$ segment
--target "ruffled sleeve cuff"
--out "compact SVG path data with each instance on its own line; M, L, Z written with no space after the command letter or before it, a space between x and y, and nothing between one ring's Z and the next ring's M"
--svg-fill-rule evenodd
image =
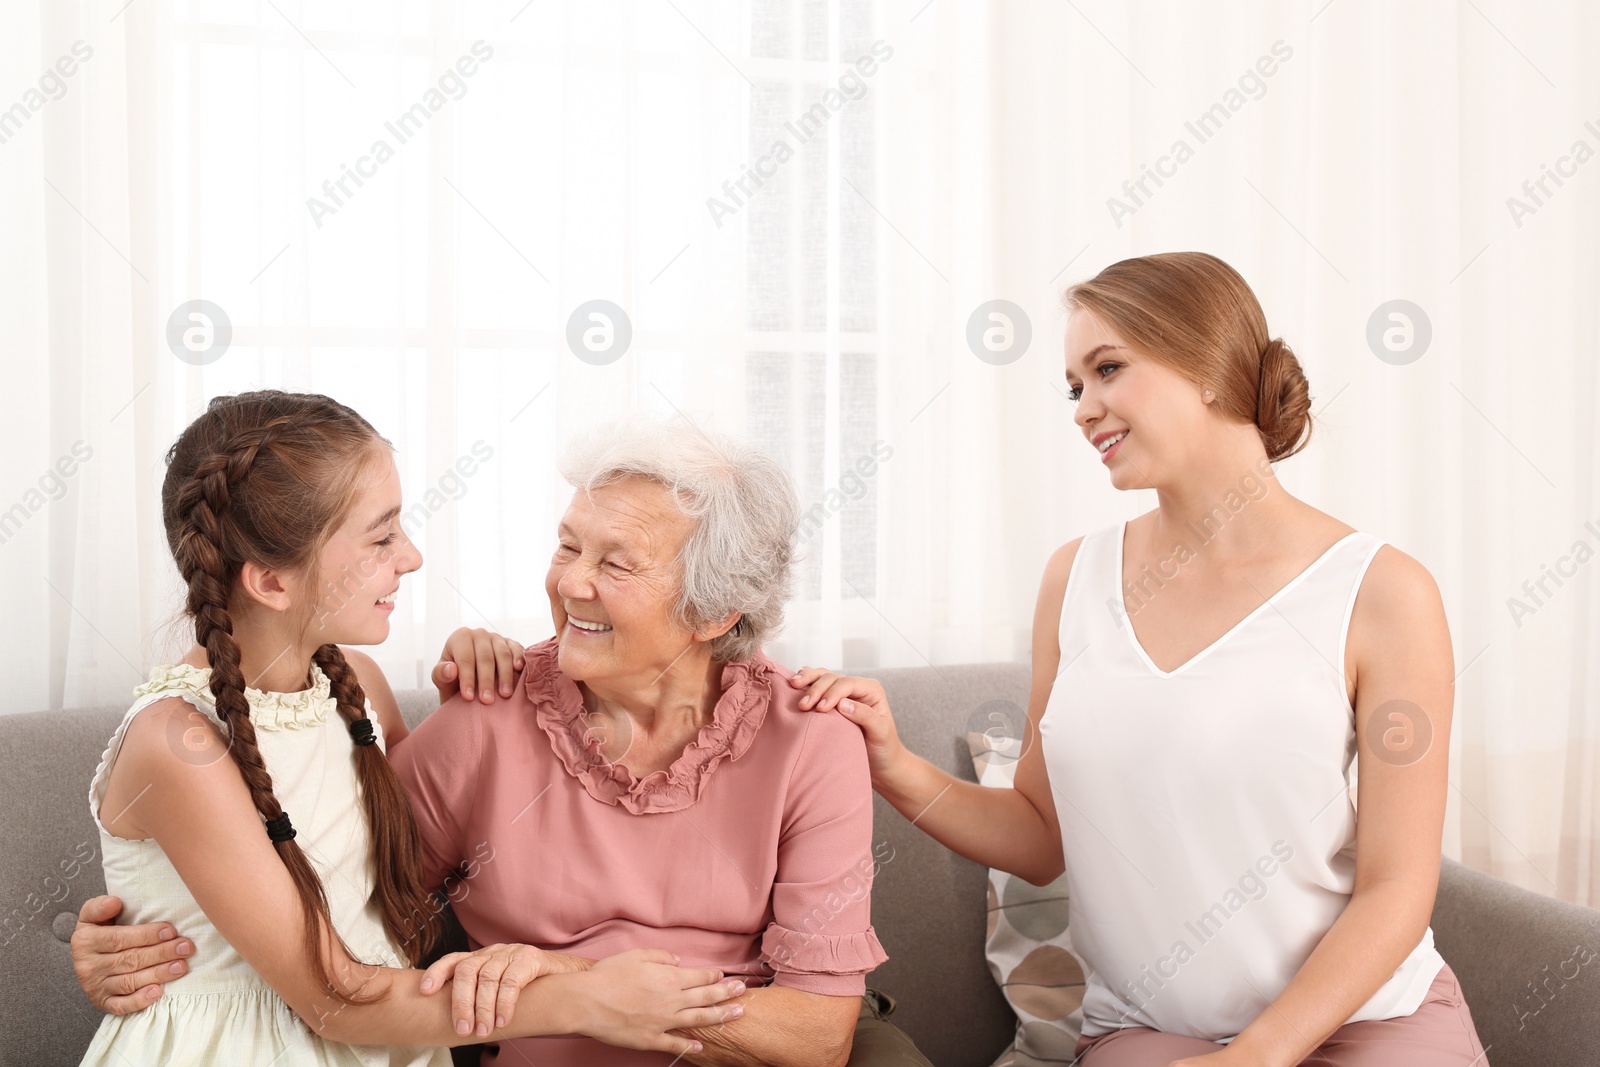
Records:
M833 935L792 930L772 922L766 929L761 942L761 961L775 972L773 984L824 995L859 996L865 993L865 975L886 961L888 957L870 925L865 931Z

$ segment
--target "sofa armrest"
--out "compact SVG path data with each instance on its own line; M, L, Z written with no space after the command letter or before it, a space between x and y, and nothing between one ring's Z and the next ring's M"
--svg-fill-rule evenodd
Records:
M1556 900L1512 885L1447 859L1442 862L1439 888L1432 919L1436 947L1458 977L1489 1061L1495 1067L1592 1067L1600 1057L1600 911Z

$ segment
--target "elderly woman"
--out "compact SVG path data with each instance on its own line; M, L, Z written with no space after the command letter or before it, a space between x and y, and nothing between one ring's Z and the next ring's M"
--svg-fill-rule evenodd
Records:
M841 1065L875 1062L876 1049L903 1063L927 1063L881 1018L880 999L866 996L864 975L887 959L870 925L872 790L862 735L844 718L802 713L787 671L761 653L761 642L778 627L788 590L799 507L787 475L769 456L682 424L630 423L581 439L566 454L562 472L577 490L562 520L545 583L557 636L525 651L525 666L510 697L488 709L471 699L470 657L462 657L462 689L390 753L415 810L431 885L464 878L449 895L473 947L518 943L591 959L640 947L666 947L686 966L711 966L747 983L740 1016L691 1034L705 1049L687 1060L699 1064ZM666 1054L624 1051L574 1036L501 1042L538 1065L666 1065ZM105 987L95 976L132 968L78 938L74 950L86 989Z

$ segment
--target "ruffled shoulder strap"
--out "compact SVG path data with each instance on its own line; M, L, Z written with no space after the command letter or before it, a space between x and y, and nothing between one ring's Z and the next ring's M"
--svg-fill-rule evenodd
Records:
M205 685L210 673L187 664L180 664L153 667L148 681L134 690L135 699L112 735L91 780L89 791L89 804L91 816L101 833L111 836L99 819L99 809L110 773L130 724L141 711L160 700L174 697L185 700L227 737L228 730L217 715ZM181 734L177 740L181 744L185 738Z
M231 733L217 713L209 685L212 670L181 663L153 667L148 680L133 691L136 698L114 733L91 780L89 798L91 813L99 827L99 808L108 776L132 719L145 707L172 696L186 701L226 737ZM294 693L267 692L247 687L245 693L252 723L257 731L293 730L320 727L330 715L337 716L337 702L331 693L331 681L314 661L310 668L311 687ZM174 734L169 740L180 757L187 746L198 753L210 747L190 731L201 727L197 720L182 725L174 724Z
M134 690L135 703L128 716L161 698L176 696L190 701L221 727L222 723L215 713L214 703L209 688L210 669L198 668L186 663L153 667L147 681Z

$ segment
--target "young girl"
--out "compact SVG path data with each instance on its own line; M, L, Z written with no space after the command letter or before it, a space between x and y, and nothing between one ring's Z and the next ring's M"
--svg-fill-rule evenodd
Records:
M866 732L875 789L947 848L1042 886L1066 873L1073 948L1085 966L1084 1032L1075 1052L1082 1067L1483 1066L1483 1051L1455 976L1435 950L1428 922L1437 888L1454 679L1446 617L1434 580L1417 561L1288 495L1269 466L1305 446L1311 410L1307 382L1290 348L1270 336L1254 293L1225 262L1196 252L1124 260L1067 292L1066 374L1079 428L1117 489L1156 489L1158 509L1064 544L1047 563L1034 619L1028 732L1012 790L959 781L903 748L879 683L803 668L792 684L810 689L801 706L840 711ZM1359 755L1356 804L1348 796L1352 755Z
M197 645L179 663L156 669L113 736L91 786L90 805L100 830L107 890L127 902L124 922L175 921L197 948L185 982L142 1013L105 1018L83 1062L118 1067L131 1062L421 1065L448 1067L444 1046L479 1040L456 1027L448 998L424 995L415 963L439 933L439 909L421 882L422 859L410 808L385 755L385 740L405 733L389 687L371 659L338 647L384 641L401 579L422 561L399 524L401 493L389 446L356 412L325 397L266 391L216 399L171 448L162 496L167 541L184 582ZM581 1033L618 1045L685 1054L700 1047L668 1030L716 1024L735 987L714 971L679 969L668 952L634 950L589 965L530 949L537 978L496 1037ZM483 842L478 862L492 862L495 841ZM380 696L376 713L365 692Z

